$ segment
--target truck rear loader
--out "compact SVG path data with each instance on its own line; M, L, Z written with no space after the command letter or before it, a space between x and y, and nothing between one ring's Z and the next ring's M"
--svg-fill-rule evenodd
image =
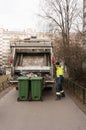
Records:
M14 82L14 83L18 81L19 80L17 80L19 76L26 74L28 75L32 74L43 77L43 87L52 87L53 82L54 84L53 71L53 66L52 62L53 52L53 47L50 41L48 40L43 39L41 40L34 38L36 39L31 39L17 40L11 43L10 48L11 46L11 51L13 59L13 63L11 65L11 74L13 78L14 79L10 82Z

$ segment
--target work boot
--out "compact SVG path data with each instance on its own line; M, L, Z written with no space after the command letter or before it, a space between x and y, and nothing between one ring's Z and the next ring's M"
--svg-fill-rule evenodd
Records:
M60 100L61 99L61 95L56 95L56 100Z
M61 97L65 97L65 93L63 93L62 92Z

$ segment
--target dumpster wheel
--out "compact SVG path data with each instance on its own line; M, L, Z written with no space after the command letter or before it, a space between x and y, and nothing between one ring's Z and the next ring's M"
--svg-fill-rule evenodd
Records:
M40 101L43 101L43 98L41 96Z
M18 102L21 101L19 97L17 99Z

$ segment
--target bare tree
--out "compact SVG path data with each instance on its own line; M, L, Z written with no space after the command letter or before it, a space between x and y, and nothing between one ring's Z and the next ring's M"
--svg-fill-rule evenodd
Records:
M45 15L44 17L49 20L52 25L54 30L58 30L61 34L62 38L62 44L64 47L69 46L69 35L71 28L74 23L75 20L79 13L77 7L77 0L44 0L46 5L46 9L45 7L44 10L43 9Z
M80 1L76 0L42 0L44 1L46 6L44 6L44 11L43 9L44 15L43 17L47 19L47 21L48 19L52 29L57 32L57 31L60 32L61 36L61 38L60 39L56 39L55 43L57 44L59 41L59 48L56 49L58 49L57 52L55 47L55 52L58 53L58 56L63 59L66 64L68 69L69 74L70 76L72 71L74 76L76 72L80 67L80 73L81 75L82 67L81 69L82 65L81 64L83 60L82 59L82 58L84 54L82 54L82 52L79 47L75 45L76 46L71 46L71 41L73 43L72 44L79 43L79 37L76 43L76 41L72 41L70 39L70 34L72 29L74 29L75 30L74 31L78 31L79 34L81 34L80 37L82 36L82 32L80 30L78 24L79 26L79 23L82 19L80 15L81 15L81 11L78 7L78 2ZM76 30L75 29L76 27L78 29ZM78 59L80 60L77 60ZM77 61L79 62L76 62ZM78 69L75 69L76 68Z

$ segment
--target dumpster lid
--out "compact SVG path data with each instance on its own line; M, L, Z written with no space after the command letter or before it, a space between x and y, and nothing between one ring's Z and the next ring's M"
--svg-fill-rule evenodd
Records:
M40 77L32 77L29 79L34 80L42 80L44 78Z
M29 80L29 77L22 76L17 79L19 80Z

